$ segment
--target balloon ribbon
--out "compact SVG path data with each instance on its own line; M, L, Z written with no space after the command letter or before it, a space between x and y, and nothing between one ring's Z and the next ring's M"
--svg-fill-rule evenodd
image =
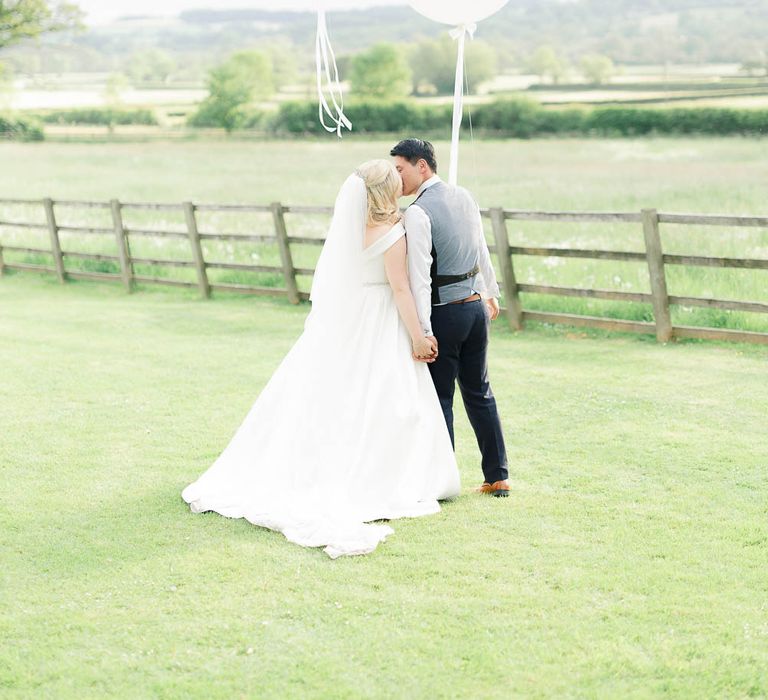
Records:
M477 26L474 22L461 25L450 31L450 36L458 42L457 60L455 77L452 134L449 170L449 184L457 185L459 138L460 130L463 114L463 93L465 38L467 34L472 39Z
M322 125L328 132L336 132L340 139L343 126L351 131L352 124L343 112L343 99L335 57L328 35L324 10L318 10L318 20L316 38L316 74L319 99L319 118ZM326 89L329 95L332 108L325 96ZM331 121L332 125L326 124L325 117ZM323 83L323 76L325 80L325 91Z

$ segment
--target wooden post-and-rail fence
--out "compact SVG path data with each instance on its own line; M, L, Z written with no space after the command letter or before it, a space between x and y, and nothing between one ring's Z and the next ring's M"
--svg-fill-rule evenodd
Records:
M676 338L695 338L749 342L768 344L768 333L727 329L672 325L670 305L680 305L768 313L768 303L669 295L665 271L669 265L768 270L768 259L664 254L660 234L661 224L768 228L768 217L660 213L653 209L621 213L589 212L551 212L512 210L497 208L481 209L482 216L490 220L495 242L488 247L497 257L506 318L511 328L520 331L527 320L653 334L661 343ZM203 297L209 297L212 291L232 291L250 294L283 294L295 305L310 295L299 291L297 276L311 276L314 270L294 267L291 244L322 246L323 238L289 236L285 214L332 214L332 207L268 205L176 204L70 201L0 199L0 204L43 206L45 223L0 220L0 234L3 228L47 229L51 244L47 249L0 244L0 276L5 269L54 273L62 284L67 278L118 281L130 292L135 282L197 287ZM516 280L513 261L516 256L536 256L631 261L647 265L650 281L650 293L521 283ZM507 227L507 221L633 223L642 229L643 252L510 245ZM651 304L654 322L638 321L523 309L520 293L581 297ZM207 240L250 242L277 245L281 266L258 265L205 260L203 243ZM271 214L274 235L258 235L199 231L197 212L260 213ZM192 260L151 259L131 256L130 239L142 236L188 238ZM122 213L127 210L169 210L183 212L187 232L126 227ZM211 283L207 277L210 269L279 273L285 282L282 288L237 284ZM94 254L61 249L60 232L114 236L117 255ZM110 209L113 227L64 226L57 222L56 209L63 208ZM195 268L197 282L138 275L133 271L136 264ZM66 269L66 258L75 258L117 262L120 274ZM3 259L3 250L52 256L52 265L11 262Z

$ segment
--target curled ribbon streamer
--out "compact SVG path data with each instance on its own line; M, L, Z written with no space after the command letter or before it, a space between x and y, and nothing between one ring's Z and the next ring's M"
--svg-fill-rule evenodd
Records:
M476 23L461 24L449 32L451 37L458 42L457 60L455 77L452 132L449 171L449 184L457 185L459 137L463 113L464 54L465 44L465 39L468 34L471 40L477 27Z
M316 39L316 74L319 99L319 118L322 125L328 132L336 132L340 139L342 128L352 129L351 123L343 111L343 98L339 82L339 76L334 54L329 40L324 11L319 9ZM323 73L325 78L325 86L333 106L333 110L325 98L325 92L323 88ZM325 121L326 115L334 126L329 126Z

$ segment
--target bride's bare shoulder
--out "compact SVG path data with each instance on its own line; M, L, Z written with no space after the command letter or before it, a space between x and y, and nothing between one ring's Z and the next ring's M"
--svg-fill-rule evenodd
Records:
M368 225L365 230L365 247L368 247L387 234L396 224L390 223L384 223L382 224Z

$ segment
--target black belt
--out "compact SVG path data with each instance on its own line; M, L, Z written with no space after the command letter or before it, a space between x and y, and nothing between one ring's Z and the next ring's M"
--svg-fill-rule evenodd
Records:
M480 270L479 265L477 265L467 273L455 275L435 275L433 278L433 286L440 287L446 286L464 281L478 274Z

